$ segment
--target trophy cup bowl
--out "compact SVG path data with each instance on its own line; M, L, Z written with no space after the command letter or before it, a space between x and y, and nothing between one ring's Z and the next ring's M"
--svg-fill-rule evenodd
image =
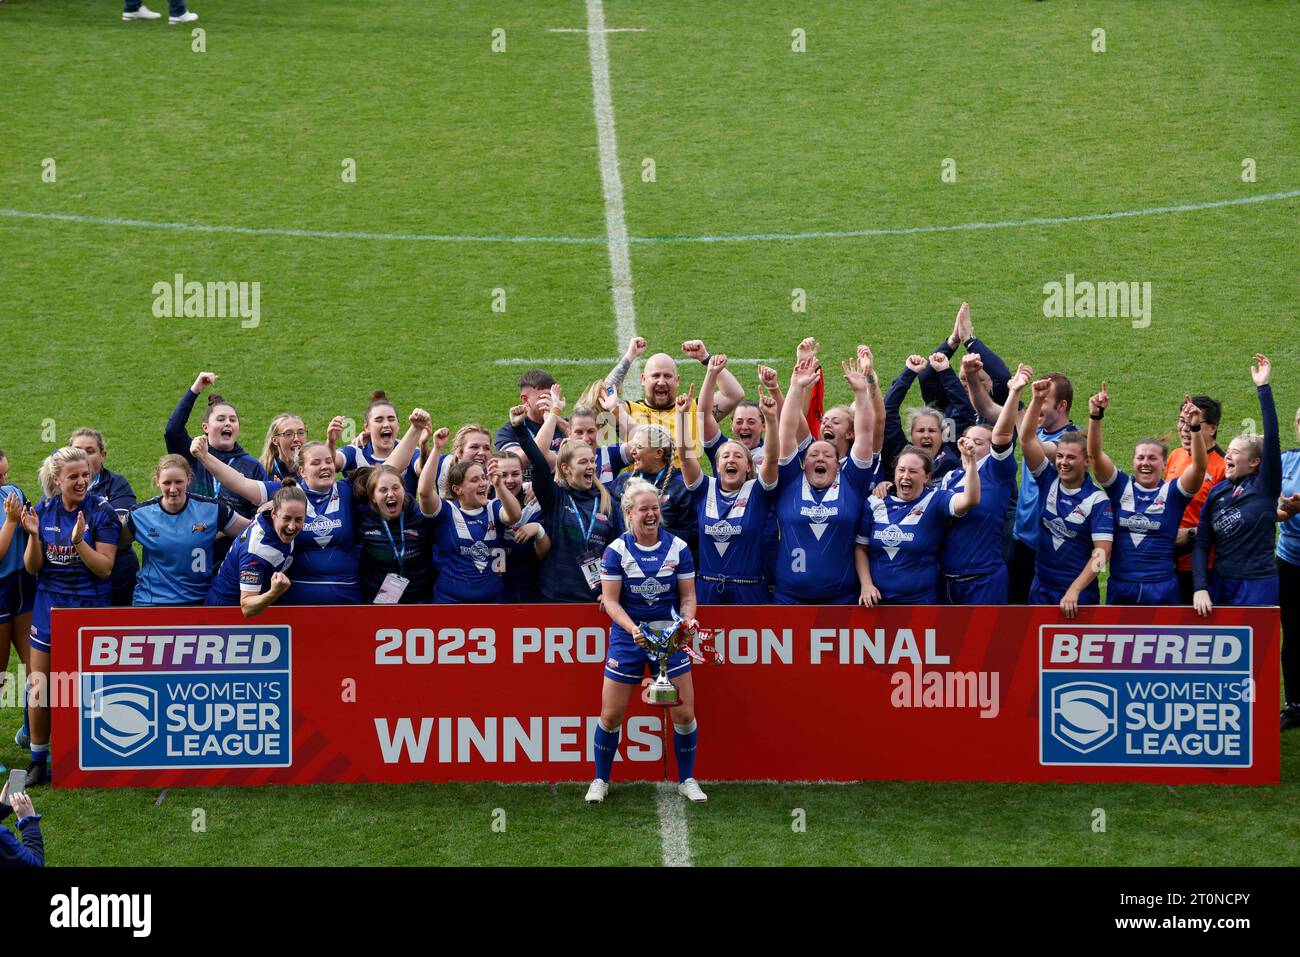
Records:
M649 622L642 625L640 629L650 643L649 653L658 663L658 673L655 679L646 686L642 698L645 703L660 707L673 707L681 704L678 689L673 685L668 676L668 660L672 653L673 637L681 622Z

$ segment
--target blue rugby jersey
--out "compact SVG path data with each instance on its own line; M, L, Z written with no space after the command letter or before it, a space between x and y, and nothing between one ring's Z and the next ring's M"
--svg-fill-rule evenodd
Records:
M502 502L494 499L478 509L465 510L454 499L442 498L437 511L427 516L434 528L439 570L434 592L434 602L439 603L491 603L500 601L504 592L503 576L505 572L509 543L514 543L509 531L511 527L501 516Z
M1038 494L1036 506L1040 527L1036 561L1036 577L1049 590L1064 590L1069 588L1086 566L1092 555L1095 542L1113 540L1113 511L1108 497L1086 474L1080 488L1068 490L1060 484L1059 474L1054 464L1044 459L1034 477Z
M121 525L116 513L105 498L88 494L78 509L69 512L63 506L61 496L44 499L35 508L40 528L40 539L44 549L44 561L38 577L38 587L48 592L88 600L108 601L111 593L111 579L100 579L85 565L71 541L78 515L84 513L86 518L84 540L93 548L100 542L117 544L120 538Z
M1038 548L1039 532L1039 514L1037 506L1038 487L1027 465L1022 461L1020 480L1013 532L1013 537L1032 549ZM1063 434L1079 430L1073 422L1069 422L1060 429L1049 432L1040 427L1035 431L1040 442L1056 443Z
M1282 489L1282 468L1278 422L1270 385L1257 387L1264 428L1262 456L1257 471L1243 478L1225 479L1213 487L1202 509L1193 558L1193 577L1195 590L1206 590L1209 586L1208 558L1210 547L1214 548L1214 573L1219 578L1246 580L1268 579L1277 574L1274 552L1277 501Z
M387 459L375 457L371 445L361 448L350 444L339 449L344 458L343 476L349 477L359 469L383 464ZM402 473L404 485L409 495L416 494L419 476L418 467L421 451L417 448Z
M117 513L120 520L124 519L130 510L137 502L137 498L129 482L124 476L112 472L106 468L101 468L100 472L92 479L87 494L101 496L107 499ZM133 586L139 567L139 562L133 548L119 548L110 579L111 590Z
M660 529L658 542L650 548L638 545L633 532L625 532L609 544L601 559L601 581L621 581L620 604L632 620L639 625L649 622L670 620L679 603L679 581L694 580L695 568L689 549L683 540ZM631 641L631 636L616 623L611 626L611 644L616 640Z
M540 564L532 538L518 544L514 540L515 531L532 522L544 525L542 511L538 502L534 501L524 505L519 521L510 526L504 538L507 551L506 570L503 580L505 589L504 600L508 602L536 602L542 600L539 585Z
M272 576L276 571L288 574L293 562L294 543L283 543L275 533L269 513L260 513L239 536L229 550L210 586L206 600L207 605L239 605L242 594L261 594L268 590Z
M308 501L304 526L294 542L294 573L291 586L284 596L285 604L311 603L316 604L351 603L356 601L358 584L358 551L353 487L350 481L339 481L326 490L316 492L304 483L298 485ZM270 500L282 486L280 482L267 482L263 483L264 501Z
M1113 508L1115 538L1110 563L1110 577L1114 580L1137 582L1157 582L1175 577L1174 545L1182 516L1192 498L1183 491L1177 479L1163 481L1154 489L1142 488L1134 478L1117 468L1105 488Z
M1279 526L1280 530L1277 543L1277 556L1288 562L1300 565L1300 514L1293 516ZM1281 495L1288 497L1293 494L1300 493L1300 448L1286 451L1281 457L1282 471L1282 482Z
M942 571L945 575L962 577L987 574L1004 565L1003 538L1007 515L1014 495L1017 465L1012 443L999 450L996 446L977 463L980 480L980 503L960 520L950 523L941 546L940 559ZM965 491L965 468L957 468L943 476L939 487L955 492Z
M800 455L796 454L779 465L777 512L781 537L775 572L777 603L802 603L843 602L858 594L858 582L854 560L855 540L864 503L878 475L878 459L874 457L866 463L851 459L840 470L834 482L826 489L813 488L804 474Z
M156 497L134 506L127 514L127 524L134 538L141 546L144 560L138 574L132 604L139 606L162 606L196 604L205 600L214 572L214 544L220 531L229 534L230 526L238 517L229 506L207 497L189 494L184 507L174 515L162 508L162 497Z
M905 501L892 495L885 498L867 497L857 532L855 543L868 546L871 578L885 603L934 603L937 599L940 547L949 518L953 518L952 503L957 493L946 489L936 488L924 492L914 501Z
M20 522L15 528L9 548L4 557L0 559L0 581L13 574L19 573L24 568L23 557L27 543L28 537ZM10 484L0 486L0 504L11 494L16 494L24 505L29 504L29 500L18 486Z
M736 492L724 493L717 477L702 474L694 487L688 487L691 494L699 536L698 570L701 575L731 579L765 580L764 544L768 522L776 504L776 485L765 487L758 478L748 479Z
M623 446L618 443L597 448L595 454L596 479L608 489L612 487L617 477L629 464L623 455Z

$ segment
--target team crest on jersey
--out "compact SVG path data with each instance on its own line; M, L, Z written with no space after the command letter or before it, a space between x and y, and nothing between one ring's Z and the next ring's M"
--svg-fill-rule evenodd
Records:
M724 519L712 525L706 526L705 534L720 544L725 544L733 538L742 534L743 528Z
M808 518L810 522L817 524L821 524L826 522L828 518L838 515L838 507L828 507L821 503L815 505L801 507L800 514Z
M655 600L667 593L671 589L668 584L657 578L647 578L635 583L629 583L626 587L640 597L649 601Z
M1160 527L1160 522L1152 520L1144 514L1138 514L1120 517L1117 522L1126 529L1132 532L1145 533L1157 531Z
M206 532L209 526L205 523L193 523L191 530L192 534L196 534Z

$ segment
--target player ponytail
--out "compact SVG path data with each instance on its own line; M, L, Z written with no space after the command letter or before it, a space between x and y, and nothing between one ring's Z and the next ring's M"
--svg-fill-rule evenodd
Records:
M208 397L207 404L203 414L202 421L206 424L212 415L218 407L225 406L230 408L237 416L238 414L233 404L227 401L220 395L212 392Z
M275 494L272 499L272 512L278 514L282 512L286 504L293 502L300 503L306 511L307 505L307 497L300 487L297 479L288 477L281 480L283 485Z

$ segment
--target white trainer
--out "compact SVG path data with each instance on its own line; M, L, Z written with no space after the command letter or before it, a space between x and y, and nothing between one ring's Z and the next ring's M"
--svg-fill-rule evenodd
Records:
M707 796L701 789L695 778L691 777L680 783L677 789L679 794L684 797L693 802L704 802L708 800Z
M121 18L125 21L159 19L162 15L152 11L143 5L135 11L124 11Z
M596 778L591 784L585 797L586 803L602 803L607 796L609 787L608 782Z
M177 17L169 17L168 23L171 25L182 23L193 22L199 19L198 14L188 10L187 12Z

